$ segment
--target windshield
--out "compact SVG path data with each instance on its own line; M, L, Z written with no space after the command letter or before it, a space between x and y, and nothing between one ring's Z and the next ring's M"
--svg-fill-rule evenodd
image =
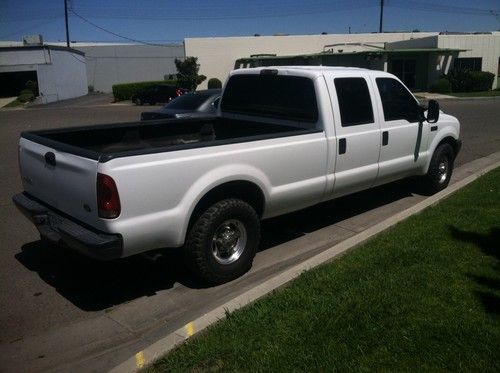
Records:
M188 110L195 110L199 108L210 96L205 94L195 94L191 93L187 94L181 96L174 99L164 107L165 109Z

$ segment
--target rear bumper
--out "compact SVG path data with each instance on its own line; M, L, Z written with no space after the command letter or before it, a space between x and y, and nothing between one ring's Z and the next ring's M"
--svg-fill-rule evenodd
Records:
M121 235L115 234L109 234L90 229L63 216L55 211L40 203L25 193L21 193L13 196L13 201L19 210L30 220L35 224L41 236L55 243L63 244L84 254L95 259L102 260L109 260L120 258L123 252L123 241Z

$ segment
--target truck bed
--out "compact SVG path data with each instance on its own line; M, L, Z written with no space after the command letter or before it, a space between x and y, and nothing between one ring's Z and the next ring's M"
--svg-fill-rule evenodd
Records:
M22 137L50 147L55 149L105 162L114 158L135 155L186 149L198 147L222 145L239 142L254 141L278 137L298 135L317 132L317 129L310 129L297 126L238 120L225 118L196 118L194 119L170 119L147 122L137 122L61 129L24 132Z

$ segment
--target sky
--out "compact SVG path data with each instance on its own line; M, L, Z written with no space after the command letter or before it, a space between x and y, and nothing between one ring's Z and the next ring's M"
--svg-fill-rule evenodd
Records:
M377 32L379 27L380 0L198 0L143 0L139 1L125 0L68 0L70 40L80 42L93 41L124 42L137 41L154 44L181 43L185 37L214 37L272 35L277 33L292 34L349 33ZM500 30L500 0L385 0L383 31L444 31L475 32ZM0 40L11 41L20 41L23 35L41 34L46 42L65 41L64 0L32 0L14 1L0 0Z

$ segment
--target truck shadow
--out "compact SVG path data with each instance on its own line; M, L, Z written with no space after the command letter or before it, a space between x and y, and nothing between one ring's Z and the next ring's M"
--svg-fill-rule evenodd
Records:
M90 259L72 251L40 241L36 241L24 245L19 253L15 255L16 259L28 269L37 273L41 279L51 286L60 294L80 309L87 311L98 311L146 296L154 296L158 291L172 289L177 282L188 288L199 289L207 287L203 283L192 277L182 263L182 253L180 249L164 251L162 257L154 262L142 256L136 256L108 262L101 262ZM413 195L415 191L415 183L409 180L403 180L391 184L338 199L332 202L325 203L280 217L267 220L262 223L262 236L260 251L266 250L348 218L353 217L373 209Z

